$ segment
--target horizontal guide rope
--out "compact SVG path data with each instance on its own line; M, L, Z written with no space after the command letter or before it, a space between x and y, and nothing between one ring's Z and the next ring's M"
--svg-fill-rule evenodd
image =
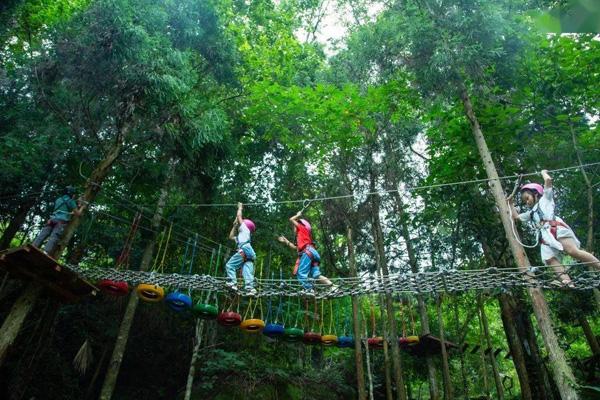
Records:
M355 193L333 196L327 196L304 199L275 200L263 202L248 202L243 204L246 206L271 206L281 204L303 204L309 202L313 202L342 199L352 198L376 195L384 195L402 191L398 189L390 189L363 193ZM496 179L489 178L482 178L480 179L475 179L425 185L409 186L403 188L404 191L414 191L472 184L482 184ZM237 202L229 203L195 203L167 204L167 206L188 207L233 207L237 206ZM547 170L550 173L578 170L600 165L600 162L594 162L585 164ZM151 207L154 205L144 205L128 200L121 196L114 194L136 207ZM509 180L518 178L519 174L499 176L497 180ZM123 203L119 201L115 201L114 196L108 196L112 197L113 202L103 202L102 205L118 205ZM541 173L537 171L520 174L523 177L535 176Z
M308 199L302 199L284 200L265 202L252 202L244 203L245 206L268 206L280 204L299 204L303 203L351 198L376 195L385 195L402 191L398 189L390 189L386 190L362 193L356 193L334 196L317 197ZM485 183L496 179L488 178L461 181L415 186L408 186L403 189L406 191L414 191L452 186L457 186L471 184ZM222 207L237 206L237 203L186 203L177 205L181 207ZM600 165L600 161L586 164L579 165L556 169L548 170L549 173L559 172L585 168ZM502 176L497 179L499 180L516 179L518 175ZM540 171L521 174L522 177L539 175Z
M516 288L535 287L550 289L567 288L573 290L589 290L600 286L600 271L591 271L581 268L568 268L567 272L571 278L573 287L568 287L562 280L567 277L560 276L544 265L521 271L515 268L511 269L458 270L438 272L397 273L382 277L371 275L354 278L331 278L337 288L333 289L322 285L316 285L316 298L329 298L378 293L423 293L456 292L472 290L502 289L507 290ZM208 275L185 275L115 269L70 267L73 271L90 280L108 279L116 281L125 281L133 285L141 283L155 284L166 288L195 291L227 292L225 277L215 277ZM302 287L297 280L256 279L259 297L282 296L299 297Z

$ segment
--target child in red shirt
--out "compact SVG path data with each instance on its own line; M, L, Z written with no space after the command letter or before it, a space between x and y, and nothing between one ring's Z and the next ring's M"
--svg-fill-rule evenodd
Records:
M300 219L302 212L300 211L290 218L290 222L294 225L296 233L296 245L281 235L278 240L299 253L294 272L303 287L302 295L314 295L314 287L309 277L325 285L335 288L335 285L325 276L321 274L319 266L320 264L320 256L315 247L312 237L312 229L310 223L305 219Z

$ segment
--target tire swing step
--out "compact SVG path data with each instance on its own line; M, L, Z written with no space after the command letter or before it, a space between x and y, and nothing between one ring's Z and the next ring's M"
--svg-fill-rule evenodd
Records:
M316 332L310 331L303 334L303 342L308 345L313 345L320 344L321 342L321 335Z
M382 337L372 337L367 340L367 341L369 348L376 349L382 349L384 345L384 338Z
M420 340L418 336L409 336L405 337L400 337L399 339L399 343L400 347L407 347L412 346L418 344Z
M180 291L176 291L168 294L165 299L165 302L170 309L176 312L182 312L191 308L193 303L191 297L184 293L178 292Z
M340 348L347 348L354 347L354 340L353 336L340 336L338 339L337 346Z
M304 332L303 330L299 328L294 327L292 328L285 328L283 338L288 342L298 342L302 340L303 338Z
M97 282L98 289L99 287L102 292L108 295L116 297L121 297L127 295L129 292L129 284L125 281L119 281L108 279L103 279Z
M283 325L276 323L267 323L265 327L262 331L263 334L271 338L275 338L283 336L285 332L285 329Z
M204 303L198 303L193 306L192 311L194 315L202 319L209 320L216 319L219 313L217 307L213 305Z
M242 318L240 314L236 312L230 311L224 311L219 313L217 318L217 322L222 326L227 327L235 327L241 325Z
M156 303L160 302L164 299L165 295L164 289L158 285L154 284L141 283L137 286L136 291L138 296L142 301L150 303Z
M259 333L265 328L265 323L263 320L259 319L247 319L243 321L242 321L239 327L245 332L250 334Z
M337 335L333 334L327 334L322 336L321 337L321 342L324 346L329 347L337 345L339 340Z

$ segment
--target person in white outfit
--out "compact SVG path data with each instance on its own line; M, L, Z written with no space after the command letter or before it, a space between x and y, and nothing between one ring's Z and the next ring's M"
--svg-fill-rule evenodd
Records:
M562 283L569 286L573 285L561 262L563 252L592 268L600 271L600 262L595 256L580 248L580 242L571 228L559 217L555 215L555 204L553 196L553 182L547 170L542 170L541 174L544 181L544 186L536 183L525 184L520 188L521 200L531 210L521 213L517 213L512 196L508 198L512 213L512 217L517 221L532 223L539 231L541 247L541 256L544 263L552 266L561 279Z

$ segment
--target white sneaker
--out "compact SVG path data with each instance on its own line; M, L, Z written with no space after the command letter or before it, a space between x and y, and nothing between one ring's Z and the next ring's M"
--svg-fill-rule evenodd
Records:
M238 291L238 288L236 283L234 282L229 282L229 281L225 283L226 288L233 291Z
M314 297L315 296L315 292L314 289L310 288L312 289L303 289L299 292L300 296L310 297Z
M248 290L247 288L246 295L249 296L256 296L257 294L257 290L254 288L249 288Z
M336 294L340 291L340 287L337 285L333 284L328 287L328 293L329 295Z

